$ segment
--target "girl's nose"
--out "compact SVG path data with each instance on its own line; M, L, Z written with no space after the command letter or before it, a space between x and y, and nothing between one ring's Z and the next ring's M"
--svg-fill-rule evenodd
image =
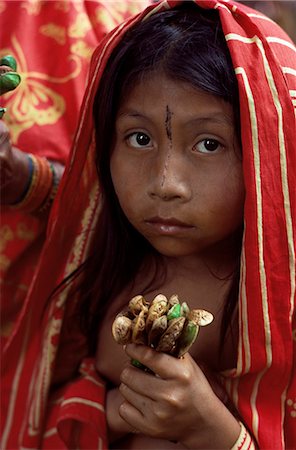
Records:
M188 201L191 197L190 178L185 156L175 151L170 147L166 152L159 152L152 164L153 164L151 172L151 182L149 188L149 195L154 198L158 198L167 201L173 200Z

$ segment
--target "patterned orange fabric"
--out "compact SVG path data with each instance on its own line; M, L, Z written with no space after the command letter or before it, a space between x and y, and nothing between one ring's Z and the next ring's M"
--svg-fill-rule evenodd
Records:
M75 131L79 109L85 88L91 54L103 37L119 23L132 14L138 12L148 1L122 1L118 2L100 1L41 1L1 0L0 4L1 42L0 56L11 54L16 58L22 81L19 88L1 97L1 106L8 107L4 119L10 130L12 143L23 151L64 163L67 159ZM1 336L4 340L10 333L16 316L27 294L44 241L47 216L43 219L15 211L11 212L3 208L1 213L0 238L0 266L1 296Z
M296 378L295 267L296 161L295 138L296 55L294 46L287 36L268 18L239 4L225 0L196 0L197 4L204 8L218 9L238 80L241 106L243 167L246 192L245 227L241 263L241 275L239 305L239 343L236 370L221 373L221 378L249 433L243 435L235 448L252 448L258 443L259 448L290 449L296 448ZM104 422L104 385L92 369L92 360L83 361L83 339L76 333L76 340L70 339L65 330L75 301L66 290L47 301L54 287L86 258L92 230L100 211L99 188L94 163L92 104L97 87L110 53L129 27L146 15L176 5L177 1L166 1L131 19L111 32L97 49L93 59L90 78L71 155L59 193L51 214L47 239L34 280L18 321L4 352L2 367L2 402L6 413L2 431L2 448L77 448L107 448L106 433ZM55 378L60 381L59 392L52 389ZM63 356L68 359L63 366Z

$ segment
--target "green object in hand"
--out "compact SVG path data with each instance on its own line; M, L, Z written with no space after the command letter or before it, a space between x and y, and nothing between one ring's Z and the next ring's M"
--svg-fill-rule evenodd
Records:
M15 59L14 57L10 55L6 55L0 59L0 66L2 66L2 65L10 67L15 73L17 69L17 64Z
M181 306L178 302L177 304L173 305L169 310L167 314L167 319L170 320L177 318L179 318L181 315Z
M133 366L142 370L145 372L152 374L154 374L153 371L152 371L147 367L137 360L135 359L131 359L131 363Z
M0 59L0 96L10 91L15 89L20 83L21 79L20 75L16 72L17 66L16 61L14 57L10 55L6 55ZM4 108L1 107L0 114L5 112Z
M9 91L14 90L19 84L21 80L21 78L19 74L15 72L8 72L4 74L0 74L0 95L4 94Z
M135 359L131 359L131 363L133 366L141 369L144 370L146 369L146 366L145 366L137 360Z

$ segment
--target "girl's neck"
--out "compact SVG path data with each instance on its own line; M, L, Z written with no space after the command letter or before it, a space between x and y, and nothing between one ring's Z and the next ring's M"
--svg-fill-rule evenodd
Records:
M171 257L161 256L166 273L168 278L180 277L196 279L209 278L207 277L223 280L231 278L233 273L237 269L239 262L238 240L237 236L233 236L226 241L222 241L214 246L201 253L183 256L177 258Z

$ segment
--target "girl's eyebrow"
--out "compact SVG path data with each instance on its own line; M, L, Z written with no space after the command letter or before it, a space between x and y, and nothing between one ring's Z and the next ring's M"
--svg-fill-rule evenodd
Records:
M122 112L118 114L118 118L125 117L132 117L147 118L147 119L149 118L135 110L131 110L133 109L129 110L125 110Z
M230 116L224 113L217 112L203 117L198 117L188 120L188 124L197 124L195 123L201 124L209 122L210 123L215 123L223 125L233 126L233 118Z

